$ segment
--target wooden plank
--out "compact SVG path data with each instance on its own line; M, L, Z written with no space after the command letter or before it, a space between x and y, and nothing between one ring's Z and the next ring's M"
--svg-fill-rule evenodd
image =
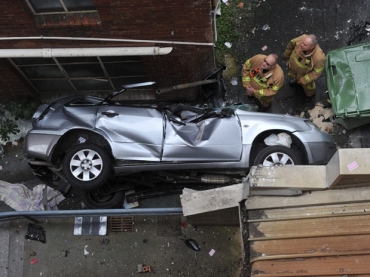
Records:
M356 276L356 274L369 275L370 269L370 255L354 255L350 256L339 256L315 258L293 259L285 259L269 261L261 261L253 263L251 271L251 276L254 277L272 277L270 276L279 277L292 276L296 277L303 276Z
M285 221L259 222L255 223L249 223L250 236L250 240L280 239L291 238L316 237L323 236L334 236L358 234L370 234L370 215L359 215L357 216L350 216L318 218L310 219L311 218Z
M316 216L341 215L341 214L356 213L370 212L370 202L364 202L362 203L353 203L333 205L317 206L304 207L288 208L274 209L256 210L252 210L248 212L249 220L268 219L298 218Z
M370 255L370 234L366 235L355 235L345 236L323 237L277 240L257 241L250 242L250 259L253 260L259 258L278 258L282 255L291 255L297 257L303 257L306 255L310 255L314 257L322 255L332 255L355 254L361 252L368 252Z
M316 205L324 205L345 203L364 202L368 202L370 198L370 187L359 187L357 188L351 188L335 190L320 191L306 192L301 195L290 197L268 196L253 196L248 198L245 203L247 210L264 209L270 209L286 207L306 207Z

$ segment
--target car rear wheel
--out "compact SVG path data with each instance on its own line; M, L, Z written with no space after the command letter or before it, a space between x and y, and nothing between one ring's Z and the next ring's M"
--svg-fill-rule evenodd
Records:
M272 166L294 165L298 165L302 164L302 163L298 155L291 149L284 146L270 146L272 147L267 147L262 150L257 156L253 164L255 165Z
M124 195L124 191L113 192L108 194L103 194L98 190L93 190L91 191L87 191L83 193L82 198L83 202L87 208L94 209L106 209L123 208Z
M93 144L80 144L73 147L67 152L63 161L63 172L68 182L74 187L84 190L92 190L103 186L109 179L112 169L112 163L109 154L100 146Z

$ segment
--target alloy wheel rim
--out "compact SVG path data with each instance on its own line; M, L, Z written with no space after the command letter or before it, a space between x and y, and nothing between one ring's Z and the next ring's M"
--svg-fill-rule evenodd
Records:
M100 155L96 151L89 149L84 149L75 153L71 159L70 164L70 169L73 176L77 179L81 181L91 181L99 176L103 169L103 161Z
M279 166L290 165L294 165L294 162L290 156L284 153L280 152L276 152L272 153L265 158L263 162L263 166Z

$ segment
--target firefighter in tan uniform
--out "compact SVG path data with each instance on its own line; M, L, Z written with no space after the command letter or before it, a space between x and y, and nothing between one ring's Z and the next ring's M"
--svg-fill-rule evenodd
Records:
M265 55L259 54L254 56L247 60L243 66L242 73L242 79L243 85L246 89L247 95L256 97L261 103L262 107L266 108L272 103L273 97L282 86L284 82L284 74L281 68L277 63L278 56L275 54Z
M309 101L316 91L316 86L314 81L319 78L323 71L326 57L324 53L317 43L317 39L315 35L305 35L292 39L289 43L284 53L284 59L288 61L288 68L289 66L288 76L292 78L289 85L293 85L298 84L302 86L307 97L307 101Z

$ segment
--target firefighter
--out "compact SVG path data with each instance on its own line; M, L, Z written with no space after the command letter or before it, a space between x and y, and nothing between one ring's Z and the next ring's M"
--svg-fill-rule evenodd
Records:
M246 89L247 96L253 96L258 99L262 106L261 110L265 111L270 105L273 99L273 97L282 86L284 82L284 74L281 68L277 63L278 57L276 54L269 54L268 56L261 54L259 54L254 56L247 60L243 66L242 73L242 79L243 85Z
M301 36L293 39L289 42L284 53L284 60L286 61L289 68L288 75L291 79L288 85L293 86L297 84L302 86L306 96L306 102L310 102L316 91L316 86L314 81L321 75L324 69L325 59L325 55L324 53L317 43L317 39L315 35L312 34L308 35L305 34Z

